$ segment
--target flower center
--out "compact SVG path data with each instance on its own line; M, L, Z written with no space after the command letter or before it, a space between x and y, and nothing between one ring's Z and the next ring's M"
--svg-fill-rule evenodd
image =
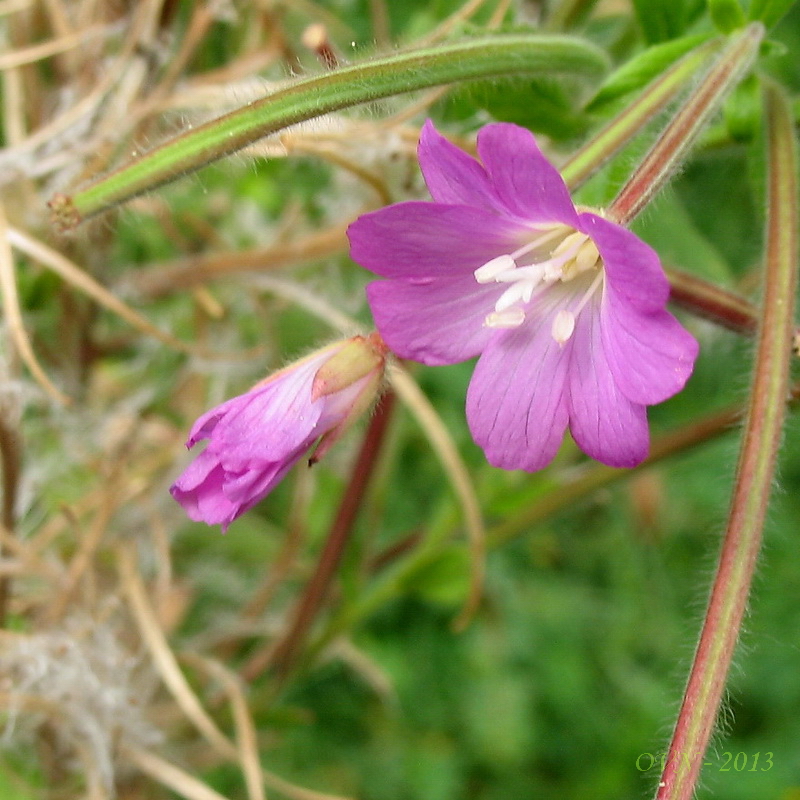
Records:
M555 315L552 326L552 336L561 345L572 336L577 316L601 284L603 276L602 263L597 247L589 236L564 225L557 224L537 228L537 235L530 241L513 252L501 255L485 263L474 272L477 283L503 283L509 286L496 301L494 311L486 316L484 324L492 328L517 328L525 321L525 307L535 295L539 295L558 282L567 283L596 269L597 273L573 310L562 308Z

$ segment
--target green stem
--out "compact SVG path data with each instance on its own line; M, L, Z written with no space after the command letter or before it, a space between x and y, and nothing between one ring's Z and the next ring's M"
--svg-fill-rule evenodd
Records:
M661 135L608 209L608 217L623 225L629 224L666 183L673 172L684 160L706 123L719 108L726 95L744 75L754 59L764 35L764 27L759 23L751 23L739 36L732 38L717 60Z
M759 549L777 458L787 398L798 259L798 211L797 154L789 105L779 90L769 84L765 90L769 176L765 288L758 340L755 370L728 525L702 631L664 769L656 795L657 800L691 800L709 739L713 730L745 610Z
M359 104L413 91L460 81L504 77L515 74L566 74L596 78L602 76L608 66L606 56L599 48L576 38L528 34L499 34L445 44L377 59L299 81L262 99L183 134L80 190L71 197L58 195L50 203L56 225L69 229L86 218L210 163L291 125Z

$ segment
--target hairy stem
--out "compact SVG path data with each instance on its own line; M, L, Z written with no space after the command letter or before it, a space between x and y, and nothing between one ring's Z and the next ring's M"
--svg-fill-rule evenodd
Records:
M727 529L700 639L656 796L657 800L690 800L715 722L745 609L760 546L782 430L788 387L798 252L797 155L789 106L779 90L770 85L765 90L768 131L768 211L766 240L765 289L759 329L754 381L751 393Z
M718 39L703 44L680 59L643 90L635 100L569 157L560 169L564 181L573 190L581 186L659 113L665 109L692 80L698 69L702 68L711 55L721 45Z
M504 77L515 74L548 74L561 73L592 78L601 76L608 65L602 50L576 38L525 34L496 34L397 54L351 66L299 81L260 100L189 131L83 188L72 196L58 195L50 201L55 225L64 229L74 227L83 219L193 171L291 125L359 104L421 89L467 80Z
M390 391L382 396L366 432L351 476L314 573L294 611L288 631L275 645L255 656L244 668L245 677L251 680L269 665L273 665L281 676L285 676L299 657L307 634L324 602L347 544L352 533L354 523L361 506L392 416L395 400L394 394Z
M737 37L733 38L647 154L641 164L621 190L608 209L608 217L623 225L629 224L666 183L674 171L684 160L705 125L717 110L728 93L746 73L757 53L764 34L764 26L757 22L751 24Z

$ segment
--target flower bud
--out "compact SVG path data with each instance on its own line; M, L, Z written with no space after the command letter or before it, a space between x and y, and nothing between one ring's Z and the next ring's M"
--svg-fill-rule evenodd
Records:
M186 446L190 448L201 439L208 439L208 444L169 490L192 520L221 525L225 531L232 521L262 500L317 440L318 445L309 463L317 462L350 425L370 407L379 392L384 372L387 348L378 334L374 333L366 337L358 336L329 345L263 380L246 393L229 400L200 417L192 428Z

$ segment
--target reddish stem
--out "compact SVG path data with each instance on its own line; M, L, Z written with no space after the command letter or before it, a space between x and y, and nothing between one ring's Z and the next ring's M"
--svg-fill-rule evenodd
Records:
M285 635L267 650L257 653L244 667L243 674L247 680L252 680L271 664L281 676L286 676L300 654L306 637L325 599L352 532L354 523L364 499L369 480L372 475L392 414L395 402L395 394L388 390L380 400L366 432L351 476L313 575L309 581L302 597L295 608L289 628Z
M765 288L759 331L755 370L728 525L702 631L656 796L657 800L691 800L708 743L714 727L727 676L737 642L758 554L774 475L789 386L789 373L798 252L798 205L797 160L793 124L787 101L778 90L770 86L765 90L768 125L769 203L766 241Z

